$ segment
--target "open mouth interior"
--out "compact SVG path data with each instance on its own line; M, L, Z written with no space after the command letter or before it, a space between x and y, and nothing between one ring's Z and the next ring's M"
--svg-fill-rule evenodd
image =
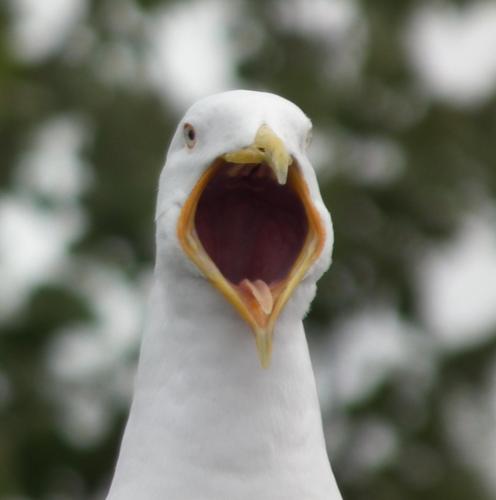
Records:
M253 150L248 148L230 153L236 159L217 158L197 182L182 208L178 223L178 237L183 249L204 275L224 296L251 327L255 335L262 366L269 366L272 333L277 319L292 293L321 253L325 240L325 230L299 166L294 158L289 158L290 163L285 168L284 163L268 164L264 158L259 161L246 162L247 156L253 156Z
M237 285L246 280L252 283L261 282L270 287L286 279L303 249L309 229L305 208L290 179L283 185L278 184L270 167L264 163L258 164L238 164L223 162L219 166L201 194L197 206L194 221L195 228L199 239L209 257L225 278L233 285Z

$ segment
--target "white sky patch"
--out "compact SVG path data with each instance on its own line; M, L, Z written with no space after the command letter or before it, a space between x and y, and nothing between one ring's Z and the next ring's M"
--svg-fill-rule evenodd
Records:
M94 73L105 83L111 87L123 87L135 92L146 92L149 83L142 77L145 65L142 47L146 37L146 10L134 0L114 0L108 2L102 10L104 21L112 36L107 39L96 44L88 55Z
M16 170L16 187L21 191L26 191L32 194L41 195L57 202L74 202L81 193L89 187L92 177L89 167L82 159L80 153L86 139L86 130L80 121L69 116L60 116L50 120L42 125L21 158Z
M350 29L357 19L358 9L355 1L351 0L280 0L276 5L276 11L282 25L305 35L313 37L317 36L329 39L329 38L342 37Z
M433 357L435 353L431 345L427 345L428 339L413 330L412 326L400 319L393 307L384 305L371 307L346 318L337 327L333 336L323 341L325 344L312 351L320 398L325 412L333 403L346 404L358 401L370 394L390 374L400 369L414 373L420 390L423 383L429 384L433 373Z
M367 137L350 137L341 137L340 150L341 159L340 164L344 165L344 174L352 178L356 183L364 185L379 186L387 185L396 180L403 172L405 168L405 157L403 152L399 145L388 137L375 136Z
M418 297L421 314L428 328L449 348L462 348L479 342L494 334L496 326L496 214L491 213L478 215L468 216L463 223L457 235L451 243L435 249L421 259L418 274L419 278Z
M122 399L112 389L112 381L117 377L124 377L128 383L130 377L125 375L125 367L116 366L113 353L105 341L99 330L88 325L74 325L59 332L49 346L46 358L47 371L46 380L41 385L46 395L59 408L56 413L58 429L69 443L84 448L99 442L108 431L116 408L116 401Z
M54 118L41 125L26 148L17 165L14 181L14 195L0 196L0 279L0 318L7 318L23 305L32 288L46 280L54 282L68 261L68 247L82 235L85 228L85 218L78 202L78 198L91 182L91 171L81 158L80 152L86 138L86 129L80 121L68 115L63 115ZM44 209L34 201L38 195L55 204Z
M109 351L104 338L98 328L85 324L77 324L65 328L58 332L56 337L52 342L49 348L48 365L49 371L55 374L59 377L67 381L74 382L78 382L83 379L87 379L100 376L102 371L106 371L110 364L113 353Z
M130 403L135 369L135 356L143 328L144 307L150 284L151 272L145 272L139 282L132 282L120 271L91 261L75 263L72 268L73 276L67 278L68 283L89 305L95 316L94 321L69 325L56 334L48 347L45 360L50 383L45 384L48 396L60 407L59 418L60 428L66 439L77 446L86 447L98 441L107 431L116 410Z
M106 340L101 327L84 324L69 326L58 333L49 347L46 355L47 381L43 386L47 395L58 407L57 417L59 429L71 444L85 448L97 442L107 433L115 411L122 405L123 399L127 403L130 396L122 393L121 386L124 381L130 388L133 372L129 365L123 362L119 363L117 353L122 356L121 352L114 349Z
M73 277L65 280L89 305L95 317L94 322L68 326L55 337L49 352L48 369L58 377L69 381L90 378L97 374L106 373L108 369L117 364L122 357L127 357L138 345L141 334L145 300L147 293L149 279L145 276L142 283L135 283L126 278L121 271L91 261L85 262L74 262L72 267Z
M22 60L26 62L37 62L50 55L61 47L75 25L81 20L85 13L87 4L85 0L8 0L9 6L13 13L13 20L10 39L14 53Z
M144 305L148 292L150 278L144 274L142 282L135 283L126 278L121 271L95 263L88 263L84 268L83 277L75 283L76 290L84 296L90 303L99 323L99 331L103 339L113 351L114 355L119 355L126 353L137 345L141 334Z
M448 101L453 104L469 105L478 104L492 95L496 86L496 27L496 2L475 2L459 7L437 2L431 5L424 3L413 15L406 32L406 46L411 62L424 86L435 97Z
M235 59L228 33L231 15L232 2L217 0L206 0L177 3L162 8L151 14L149 27L150 47L147 64L150 81L167 102L174 104L179 111L200 97L230 89L236 86L236 79L234 71Z
M1 278L0 283L0 320L5 318L23 304L33 287L46 280L52 280L67 260L67 248L81 235L84 228L84 220L81 213L77 210L65 210L60 212L44 211L27 199L10 196L2 196L0 200L0 274Z

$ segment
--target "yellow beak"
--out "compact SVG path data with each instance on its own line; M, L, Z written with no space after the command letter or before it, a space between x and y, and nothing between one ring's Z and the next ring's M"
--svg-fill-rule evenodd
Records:
M299 168L294 162L283 142L265 123L258 130L252 145L239 150L226 153L213 162L194 187L181 211L177 228L178 238L184 251L210 281L234 307L240 315L250 326L255 336L257 350L262 367L266 368L270 365L273 333L276 321L292 293L321 252L324 244L325 232L321 219L313 204L308 188ZM306 238L302 248L286 277L278 282L268 284L261 280L250 281L245 279L238 283L233 283L226 279L205 250L198 236L195 225L195 215L198 204L203 192L210 182L226 163L234 168L239 166L264 164L270 167L279 185L287 185L298 197L304 208L308 226Z
M292 158L287 151L283 142L268 126L264 124L259 129L257 133L253 145L234 152L226 153L223 157L227 162L239 164L261 163L266 162L272 169L279 184L283 185L287 183L288 169L292 162Z

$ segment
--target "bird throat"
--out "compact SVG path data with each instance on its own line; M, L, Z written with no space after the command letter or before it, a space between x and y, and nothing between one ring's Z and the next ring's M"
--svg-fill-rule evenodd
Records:
M298 196L288 184L280 186L274 178L269 167L263 164L251 165L243 165L226 163L206 187L199 200L195 216L195 225L198 236L206 252L226 279L239 286L259 302L263 310L272 310L271 287L286 278L302 249L308 230L308 224L304 207Z

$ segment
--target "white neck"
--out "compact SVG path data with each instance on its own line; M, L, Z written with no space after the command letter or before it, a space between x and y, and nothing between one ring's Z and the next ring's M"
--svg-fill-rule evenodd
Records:
M222 297L203 279L163 275L155 283L142 348L134 398L108 500L254 500L339 500L340 496L327 458L313 373L301 320L282 313L275 332L273 359L269 369L260 369L252 334Z

